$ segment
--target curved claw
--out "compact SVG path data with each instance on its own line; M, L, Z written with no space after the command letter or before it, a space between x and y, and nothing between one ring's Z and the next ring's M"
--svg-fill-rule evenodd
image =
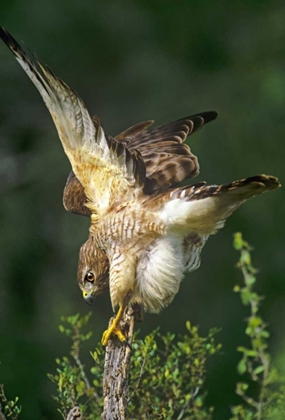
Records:
M119 339L119 340L123 342L127 340L126 339L120 328L117 325L113 326L113 324L106 330L105 330L102 336L101 343L103 346L107 346L109 340L112 334L116 335Z
M112 334L116 335L119 339L119 340L123 342L126 341L126 338L122 332L119 326L119 324L123 314L124 308L123 306L120 306L119 310L115 318L112 322L108 329L104 332L102 336L101 343L103 346L107 346L109 340Z

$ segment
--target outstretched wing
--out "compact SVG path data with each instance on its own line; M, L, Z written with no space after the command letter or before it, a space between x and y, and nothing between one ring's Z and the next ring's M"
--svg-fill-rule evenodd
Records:
M107 136L104 131L97 117L92 120L83 102L70 87L58 78L45 66L32 56L28 58L18 43L5 29L0 28L0 36L13 53L18 61L40 93L53 119L66 154L71 164L73 172L83 188L88 201L88 205L99 217L105 213L109 206L126 195L132 189L143 185L145 178L145 166L139 153L132 153L122 144Z
M199 172L199 166L197 157L191 153L189 146L184 143L188 136L196 132L205 124L217 118L218 113L214 111L210 111L183 118L165 125L149 129L154 121L147 121L139 123L127 129L115 137L116 140L124 145L132 152L139 151L146 167L146 177L144 191L148 195L158 192L164 191L180 183L185 179L195 177ZM73 173L70 173L65 188L63 198L64 205L67 211L83 215L89 215L88 210L84 205L84 189Z
M194 177L199 174L199 165L197 157L191 153L189 146L184 143L188 136L196 132L205 124L217 118L218 114L216 111L209 111L189 116L167 124L150 129L148 128L154 121L147 121L133 126L116 136L116 140L124 144L130 151L137 150L141 153L143 159L146 167L146 174L147 178L150 182L146 183L146 193L150 194L157 191L162 191L174 186L186 179Z

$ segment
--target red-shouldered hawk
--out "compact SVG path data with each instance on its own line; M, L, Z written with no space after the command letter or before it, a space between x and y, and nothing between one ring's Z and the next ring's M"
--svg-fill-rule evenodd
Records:
M106 345L113 332L123 341L124 337L118 325L124 310L128 305L138 303L145 311L158 312L170 303L178 291L185 270L192 271L199 267L201 251L208 238L224 225L226 218L246 200L256 195L280 187L276 177L265 175L259 175L220 186L208 185L204 182L184 187L177 186L181 181L196 176L199 171L198 161L184 142L188 136L217 117L217 112L204 112L155 128L149 128L154 121L141 122L113 138L105 133L98 117L91 118L83 102L74 91L35 58L29 59L12 36L1 28L0 35L37 88L52 116L65 152L72 167L64 192L63 202L66 210L91 217L91 222L88 239L79 252L78 281L86 301L91 303L95 296L109 287L112 307L120 307L112 326L103 334L102 344Z

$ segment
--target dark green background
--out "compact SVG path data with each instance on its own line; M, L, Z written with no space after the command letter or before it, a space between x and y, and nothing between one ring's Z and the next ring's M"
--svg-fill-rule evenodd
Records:
M92 114L98 114L108 133L115 134L141 120L152 119L161 124L201 111L219 110L219 118L190 139L191 148L199 157L202 172L197 179L219 184L260 173L272 174L284 179L285 86L285 6L276 1L156 1L141 1L7 0L0 4L1 24L39 56L57 74L80 94ZM4 382L8 397L19 396L23 407L22 420L59 418L50 395L55 392L45 375L55 369L54 358L66 354L68 342L58 331L59 316L89 311L76 284L78 249L87 236L88 220L65 212L62 206L62 192L70 166L64 154L52 121L38 93L6 47L0 44L0 146L1 204L0 208L1 266L0 309L0 383ZM140 327L142 336L160 324L163 331L183 332L186 319L198 325L204 335L211 326L223 327L218 339L223 343L224 356L215 358L208 371L208 403L216 406L216 419L229 419L229 406L240 401L235 395L236 364L240 356L235 350L238 344L246 344L243 321L248 313L232 290L241 277L234 266L238 256L232 248L232 236L235 231L242 231L246 239L255 246L254 263L260 269L258 291L267 297L263 305L263 314L271 329L270 347L276 364L284 374L285 351L284 330L285 313L284 244L284 193L282 189L251 200L231 217L223 230L209 240L205 248L201 268L185 279L174 302L158 316L147 316ZM111 313L108 294L96 300L92 322L95 344L106 326Z

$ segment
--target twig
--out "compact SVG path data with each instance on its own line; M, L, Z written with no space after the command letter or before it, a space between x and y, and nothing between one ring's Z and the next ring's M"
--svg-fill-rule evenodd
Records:
M79 406L74 406L69 412L67 416L66 420L80 420L82 419L81 412Z
M74 327L74 333L72 334L72 338L73 342L71 347L71 351L70 353L73 358L78 366L80 370L81 374L81 376L84 382L87 389L91 389L90 381L89 380L85 372L84 367L80 359L80 350L81 338L80 329L77 324ZM97 393L94 388L94 390L93 394L95 398L99 397Z
M74 352L71 353L71 354L79 368L81 373L81 376L84 382L86 387L88 390L91 389L90 381L89 380L85 372L84 367L84 366L81 361L79 357L79 355ZM97 398L99 397L97 391L96 393L95 388L93 394L95 398Z
M0 403L0 420L6 420L6 418L3 412L2 413L1 405Z
M3 403L6 404L7 410L7 417L8 417L12 420L17 420L17 415L15 415L9 404L4 391L4 385L2 384L0 384L0 398ZM6 420L6 417L1 408L1 403L0 405L0 419L2 420L2 419Z
M126 342L120 342L115 336L109 341L106 350L104 370L103 386L104 402L104 408L101 417L102 420L125 420L127 411L128 399L128 384L131 354L131 349L130 345L133 339L134 325L134 312L132 308L128 308L124 315L120 325L123 332L126 338ZM113 319L111 318L109 326Z

